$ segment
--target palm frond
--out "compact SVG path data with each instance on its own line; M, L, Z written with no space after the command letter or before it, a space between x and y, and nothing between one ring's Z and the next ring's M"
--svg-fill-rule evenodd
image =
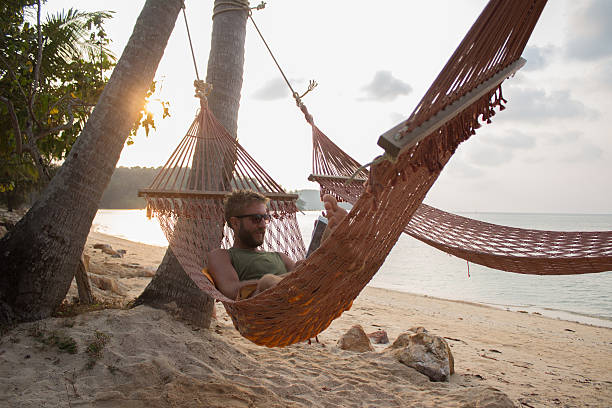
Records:
M109 11L84 12L71 8L67 10L62 10L54 14L48 15L43 27L43 33L46 41L45 48L50 52L68 62L79 59L100 55L100 44L96 39L95 31L91 31L104 20L112 17L113 12ZM102 44L102 52L114 58L114 56L110 50Z

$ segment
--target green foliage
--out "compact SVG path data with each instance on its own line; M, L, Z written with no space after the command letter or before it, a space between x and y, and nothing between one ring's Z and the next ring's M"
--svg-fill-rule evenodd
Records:
M116 59L108 48L110 41L104 27L104 22L113 16L111 11L84 12L71 8L45 17L41 17L38 25L39 11L37 0L7 0L0 9L0 193L17 192L22 196L37 186L40 179L51 179L47 169L54 163L61 163L68 154L94 108L108 80L108 74L114 67ZM155 127L154 115L145 107L153 97L157 85L153 81L138 119L134 124L127 143L131 144L138 128L143 127L148 135L150 129ZM170 115L168 103L155 99L162 107L161 115L165 118Z
M103 351L105 346L110 340L110 335L96 330L94 333L94 337L92 341L87 345L86 352L89 357L88 362L85 368L91 369L93 368L97 360L101 359L103 355Z
M77 352L77 346L76 342L73 338L66 335L65 333L57 331L53 331L49 333L46 332L37 325L33 325L28 334L43 345L43 349L47 346L53 346L57 347L59 351L74 354Z
M114 66L115 58L108 49L109 40L103 26L105 20L111 17L111 12L82 12L72 9L47 16L38 28L37 17L38 8L35 1L12 0L0 9L0 129L0 183L5 191L26 186L25 180L35 183L40 176L40 169L45 169L53 162L61 161L68 153L76 138L80 133L103 89L107 79L103 74Z
M70 318L78 315L95 311L110 309L119 309L123 308L121 302L105 301L96 301L92 304L79 304L78 299L75 301L64 300L60 306L53 312L53 317L66 318L64 325L66 327L72 327L75 323Z
M17 209L23 206L30 206L35 196L34 192L41 191L49 182L49 178L40 178L35 166L30 162L16 160L11 162L0 164L0 169L5 170L0 175L0 203L4 204L10 211ZM53 163L48 167L47 172L51 177L56 174L59 168L56 164Z

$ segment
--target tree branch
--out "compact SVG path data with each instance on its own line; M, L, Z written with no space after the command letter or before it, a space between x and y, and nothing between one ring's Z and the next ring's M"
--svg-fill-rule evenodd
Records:
M22 151L22 138L21 131L17 117L12 102L7 98L0 96L0 101L4 102L7 106L15 134L16 148L15 150L18 155L21 155Z
M30 98L26 94L20 83L8 62L4 57L4 56L0 54L0 60L6 68L11 78L17 86L23 97L31 120L28 120L28 125L26 128L26 134L31 136L33 124L35 121L39 127L41 125L36 118L33 109L33 105L30 104Z
M41 1L39 0L37 2L38 6L37 11L37 32L38 42L37 59L34 68L34 79L31 90L29 103L30 105L30 110L33 111L33 106L38 88L40 77L40 67L42 63L43 44L41 24L40 22L41 16Z
M47 115L48 117L50 114L50 112L65 100L69 97L71 97L70 92L69 90L67 93L66 93L60 98L56 101L48 108Z
M88 103L79 98L76 98L72 96L70 91L69 91L56 101L50 106L47 112L47 116L51 114L49 113L55 108L62 103L67 99L70 98L70 102L69 102L73 107L75 106L90 107L95 107L95 102L94 104L90 103Z
M61 125L56 126L52 128L46 129L39 132L33 137L34 141L37 141L46 136L50 134L70 129L74 123L74 114L72 110L74 104L71 100L67 105L67 113L69 118L67 122Z
M11 78L17 85L26 103L28 102L28 98L26 94L18 80L15 74L11 68L8 62L1 53L0 56L0 60L5 66Z
M34 113L34 105L40 80L40 68L42 63L43 43L41 24L40 22L41 16L41 1L37 0L37 41L38 45L36 61L34 65L34 76L29 95L26 99L26 103L28 107L29 116L26 128L28 135L32 135L34 124L35 124L39 127L43 127Z
M50 176L44 163L42 157L34 139L35 138L30 138L26 146L23 147L23 151L28 153L32 158L37 168L38 172L41 177L44 176L50 181Z

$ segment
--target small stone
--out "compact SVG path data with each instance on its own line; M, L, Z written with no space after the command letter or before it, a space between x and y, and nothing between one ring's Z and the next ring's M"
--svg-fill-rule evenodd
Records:
M106 276L102 276L94 274L89 274L90 279L93 284L98 288L105 291L109 291L117 294L122 296L125 295L125 291L121 288L116 280L112 278Z
M428 333L424 329L418 333L404 333L399 336L389 348L397 359L402 363L417 370L428 377L433 381L448 381L451 374L454 374L454 360L450 348L447 343L443 338Z
M94 249L100 249L102 252L112 256L112 257L116 257L119 258L123 255L119 252L114 250L111 245L107 244L103 244L97 243L99 244L94 244Z
M135 269L139 269L141 268L139 264L137 263L122 263L121 266L128 268Z
M409 333L401 333L389 348L390 349L397 349L406 347L410 342L410 336L413 334Z
M386 331L380 329L372 333L367 334L367 337L375 344L388 344L389 340Z
M153 277L156 273L156 268L148 266L141 269L141 275L139 276L149 277Z
M339 339L337 344L341 349L346 350L360 352L374 351L374 349L370 342L370 341L361 325L355 325L350 329Z
M425 327L421 326L417 326L410 328L409 331L416 333L428 333L427 329Z

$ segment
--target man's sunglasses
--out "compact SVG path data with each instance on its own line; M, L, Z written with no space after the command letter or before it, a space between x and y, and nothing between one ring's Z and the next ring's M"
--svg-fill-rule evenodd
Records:
M270 222L271 218L271 214L265 213L267 214L247 214L243 215L235 216L234 217L239 219L248 217L254 224L258 224L263 220L266 224Z

